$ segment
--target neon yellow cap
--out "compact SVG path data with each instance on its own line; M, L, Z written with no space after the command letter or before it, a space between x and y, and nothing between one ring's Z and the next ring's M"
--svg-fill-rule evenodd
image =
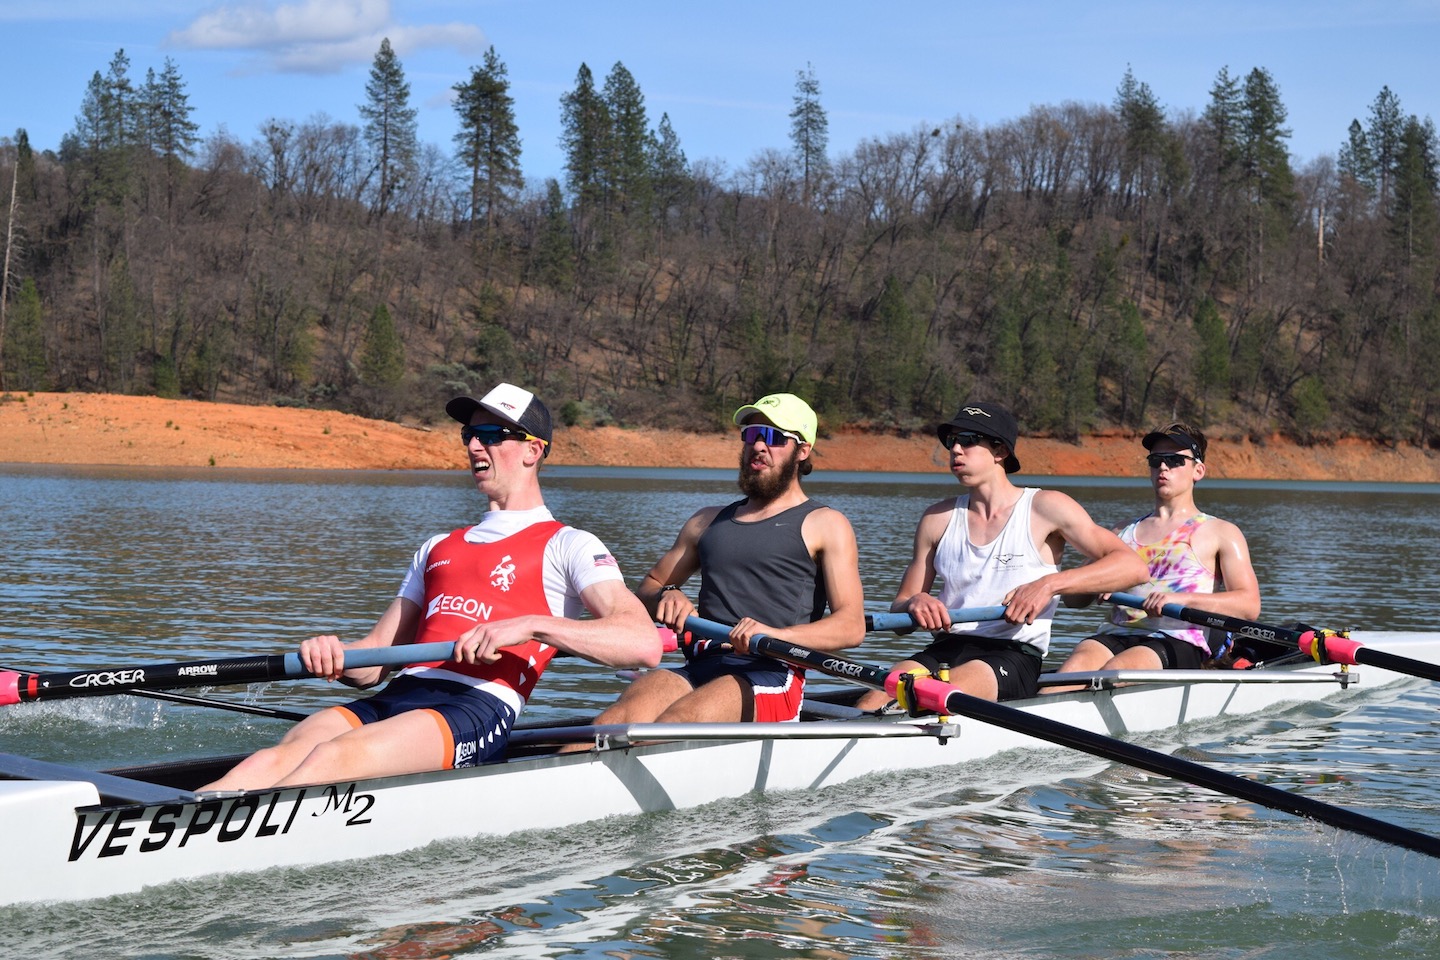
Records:
M742 426L751 415L762 414L775 426L800 435L807 443L814 444L817 430L817 416L808 403L793 394L780 393L765 396L751 404L738 408L733 417L733 423Z

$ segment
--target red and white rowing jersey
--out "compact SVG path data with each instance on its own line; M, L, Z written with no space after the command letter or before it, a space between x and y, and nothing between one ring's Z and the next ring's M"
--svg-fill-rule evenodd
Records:
M434 537L418 551L398 595L419 605L423 616L414 642L451 641L481 623L534 614L577 617L585 610L578 594L592 584L606 580L623 580L618 566L600 541L591 534L557 522L546 508L524 511L491 511L480 524ZM489 691L520 712L556 649L535 640L501 650L496 663L475 665L449 661L412 665L401 673L462 683Z

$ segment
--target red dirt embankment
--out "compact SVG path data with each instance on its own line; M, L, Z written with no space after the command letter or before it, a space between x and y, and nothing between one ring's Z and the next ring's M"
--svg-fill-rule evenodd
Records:
M18 463L350 469L445 469L462 467L464 459L457 430L448 421L433 428L411 427L327 411L98 394L44 394L0 396L0 462ZM1210 445L1210 476L1225 478L1367 481L1440 482L1440 454L1411 446L1391 448L1352 438L1306 448L1274 437L1259 443L1216 437ZM735 435L611 427L557 429L550 464L578 465L730 468L738 461ZM1086 437L1079 444L1021 436L1017 452L1026 474L1061 476L1145 476L1135 435L1108 434ZM944 472L944 458L932 436L898 437L842 428L816 443L817 470Z

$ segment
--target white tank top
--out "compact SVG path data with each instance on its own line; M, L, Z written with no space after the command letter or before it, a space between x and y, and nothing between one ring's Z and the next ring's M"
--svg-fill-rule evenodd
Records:
M937 573L943 580L939 597L948 609L999 605L1012 589L1058 571L1059 565L1042 562L1040 551L1033 542L1031 520L1032 502L1039 488L1025 488L1000 534L990 544L976 545L968 535L968 494L957 497L945 532L937 545L935 563ZM1033 624L1011 624L1003 620L951 624L950 631L1029 644L1043 657L1048 651L1052 622L1059 598L1053 598Z

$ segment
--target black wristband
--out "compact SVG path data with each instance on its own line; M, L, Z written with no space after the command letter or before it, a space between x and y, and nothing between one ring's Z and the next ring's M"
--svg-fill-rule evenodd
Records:
M682 590L681 586L677 584L665 584L660 588L659 594L663 594L664 592L673 590L678 591Z

